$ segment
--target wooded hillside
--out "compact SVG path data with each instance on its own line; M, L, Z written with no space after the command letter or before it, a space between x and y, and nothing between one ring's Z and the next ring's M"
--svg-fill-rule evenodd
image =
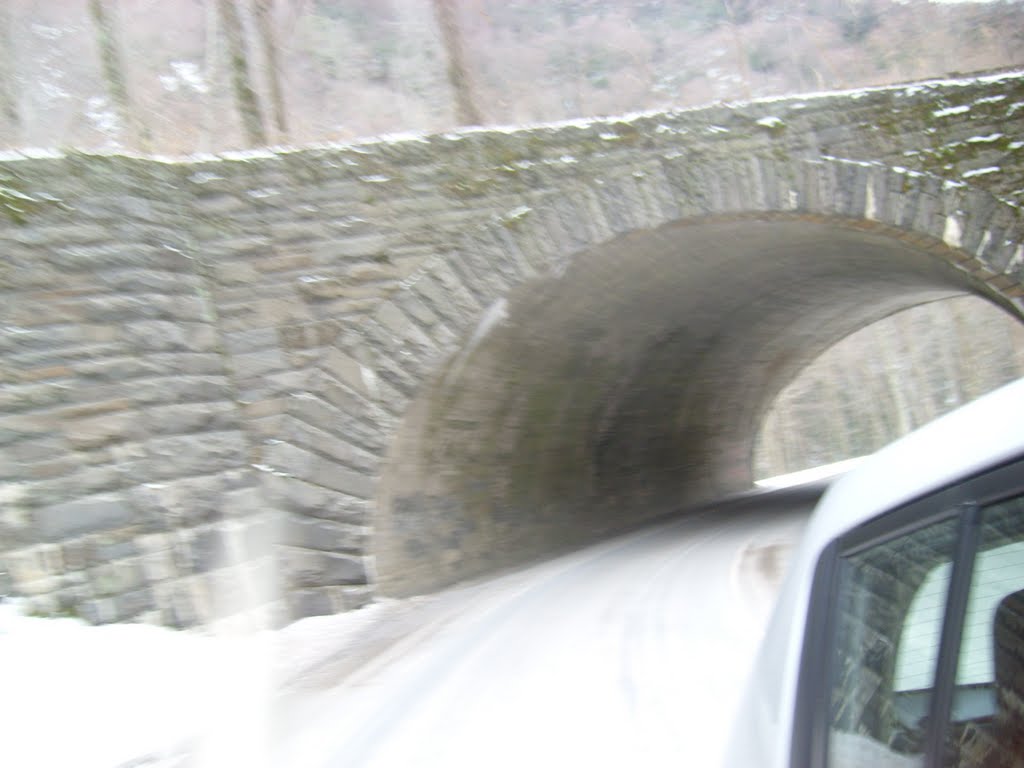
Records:
M176 153L354 138L394 131L439 131L463 122L518 123L658 109L811 90L857 87L1024 64L1024 27L1020 2L940 4L919 0L413 0L4 0L0 14L0 147L28 146L129 149Z

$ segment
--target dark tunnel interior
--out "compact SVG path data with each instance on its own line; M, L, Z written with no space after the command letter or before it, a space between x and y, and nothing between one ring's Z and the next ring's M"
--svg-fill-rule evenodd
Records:
M399 595L434 587L523 560L750 486L754 445L761 420L777 393L819 354L852 332L907 307L968 292L993 298L934 244L927 248L841 221L742 219L669 224L653 231L636 231L575 255L564 275L524 284L488 311L474 334L415 399L392 446L382 480L374 548L382 593Z

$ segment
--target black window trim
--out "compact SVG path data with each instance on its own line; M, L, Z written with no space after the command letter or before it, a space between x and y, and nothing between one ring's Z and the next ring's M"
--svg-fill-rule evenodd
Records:
M953 562L947 596L936 666L937 672L929 710L929 724L941 723L942 727L929 726L926 736L924 766L937 766L941 764L952 704L962 631L974 568L974 563L979 536L980 505L968 502L960 511L958 538L954 550ZM952 670L951 675L943 670Z
M924 765L928 768L940 766L942 741L947 729L956 672L942 665L958 653L976 547L980 509L1024 494L1024 459L1024 455L951 484L875 517L832 541L823 551L816 565L810 594L797 689L790 752L790 768L822 768L826 766L832 680L828 678L831 641L835 634L833 607L838 603L839 566L842 559L916 530L953 518L959 518L961 529L955 551L937 664L939 671L931 704Z

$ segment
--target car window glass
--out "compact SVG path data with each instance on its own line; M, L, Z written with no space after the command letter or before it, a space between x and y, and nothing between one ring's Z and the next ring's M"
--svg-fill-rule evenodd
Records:
M925 724L935 677L934 661L904 674L913 681L913 690L895 693L897 657L906 618L916 597L918 613L925 615L943 615L958 524L957 519L950 518L869 547L840 560L834 650L830 666L832 683L831 716L827 750L829 768L845 768L849 766L923 766ZM911 642L920 647L938 647L942 621L921 621ZM927 579L931 578L930 594L918 597Z
M1024 766L1024 499L1018 498L983 509L978 551L975 561L960 647L953 701L944 754L944 765L957 768L1003 768Z
M951 570L951 563L946 562L931 570L911 602L897 652L894 688L898 691L922 690L931 688L938 652L939 642Z

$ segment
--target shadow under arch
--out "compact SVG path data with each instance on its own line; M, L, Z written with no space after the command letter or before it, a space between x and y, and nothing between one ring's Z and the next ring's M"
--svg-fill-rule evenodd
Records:
M909 306L966 293L980 295L1019 317L1024 279L1020 212L985 193L924 174L903 172L872 164L834 160L785 164L758 159L718 175L715 189L701 191L699 212L684 210L693 197L677 190L677 207L661 205L665 215L566 254L551 247L545 264L529 256L544 239L543 230L499 225L492 241L504 244L482 262L470 245L432 265L383 311L404 313L417 343L406 346L404 373L414 383L380 477L373 546L381 593L402 596L517 562L751 485L754 443L761 418L775 396L805 365L845 335ZM411 299L428 305L448 331L439 345L403 303ZM476 314L445 307L436 286L470 298Z

